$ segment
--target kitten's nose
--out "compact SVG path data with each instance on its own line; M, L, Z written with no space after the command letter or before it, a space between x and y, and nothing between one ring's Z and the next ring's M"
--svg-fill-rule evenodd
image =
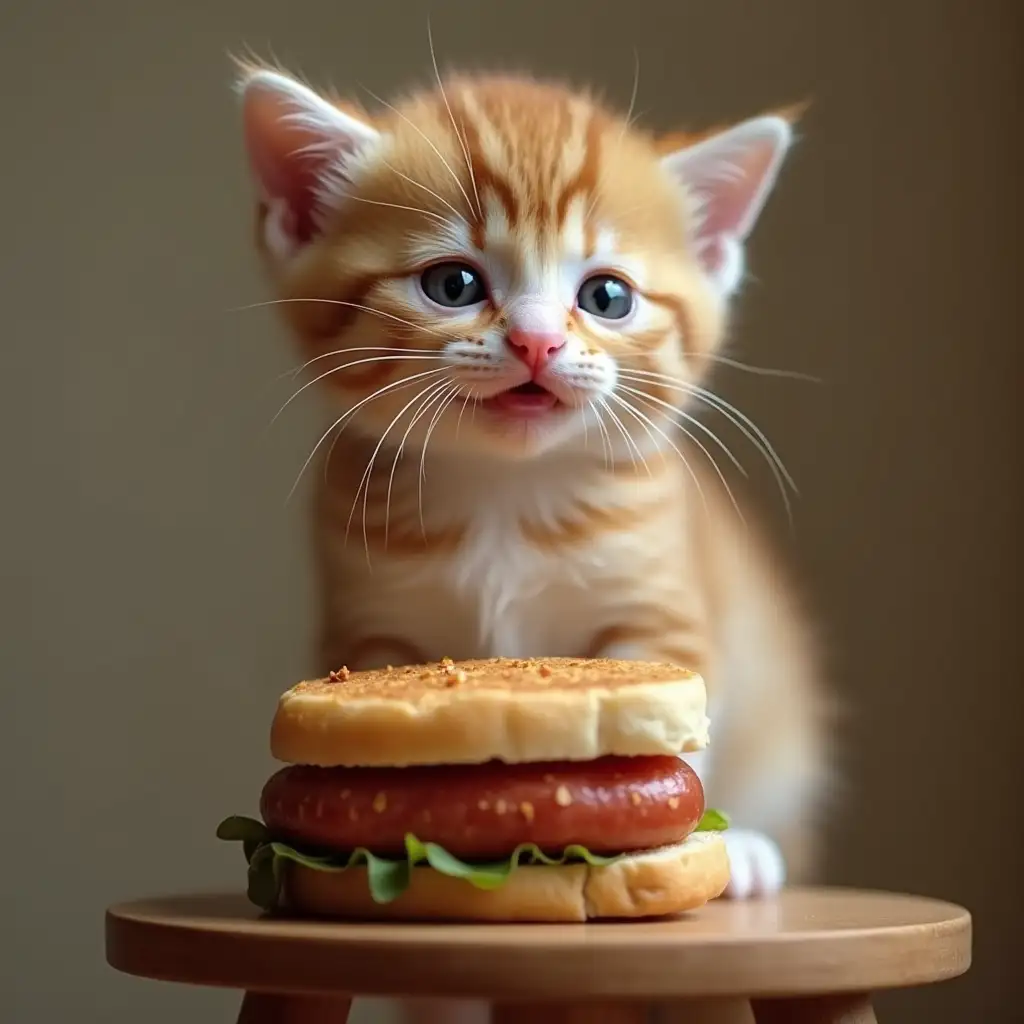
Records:
M545 367L555 353L565 345L565 339L563 335L551 332L525 330L513 328L507 331L506 341L516 356L524 362L535 376Z

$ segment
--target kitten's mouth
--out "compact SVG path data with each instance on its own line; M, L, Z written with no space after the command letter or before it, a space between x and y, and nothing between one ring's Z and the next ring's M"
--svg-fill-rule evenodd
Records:
M504 415L519 418L537 418L553 411L562 405L559 399L540 384L532 381L507 390L480 402L483 407Z

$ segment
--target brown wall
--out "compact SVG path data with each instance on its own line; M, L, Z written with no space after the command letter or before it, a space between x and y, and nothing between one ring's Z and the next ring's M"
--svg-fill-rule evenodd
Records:
M102 907L109 901L155 891L240 884L238 856L211 839L221 814L253 810L273 700L307 665L309 590L301 504L283 501L311 441L312 402L265 429L287 390L278 375L293 363L269 314L228 310L264 297L248 245L248 197L225 50L247 44L292 62L315 79L381 90L428 74L425 12L403 17L404 3L309 0L200 3L31 3L0 14L4 124L0 294L4 340L3 643L6 683L6 879L20 884L7 915L14 1022L229 1020L233 997L116 977L101 962ZM431 3L442 57L585 75L627 100L635 41L641 55L640 109L652 123L740 116L812 93L817 102L756 240L740 326L747 359L821 375L823 386L729 375L722 383L769 432L802 487L794 545L850 717L842 733L849 795L832 828L829 880L913 890L963 901L977 914L977 966L963 982L886 1000L893 1021L1011 1021L1012 919L1021 900L1019 849L1006 839L1022 818L1014 792L1020 738L1018 474L1019 305L1013 301L1020 220L1015 0L719 0L701 3L522 0L515 4ZM780 507L759 475L767 510Z

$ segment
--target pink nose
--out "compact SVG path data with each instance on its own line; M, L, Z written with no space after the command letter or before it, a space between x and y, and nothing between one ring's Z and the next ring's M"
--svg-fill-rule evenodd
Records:
M548 364L552 356L564 346L565 338L557 333L522 330L513 328L507 332L506 339L514 354L526 364L535 376Z

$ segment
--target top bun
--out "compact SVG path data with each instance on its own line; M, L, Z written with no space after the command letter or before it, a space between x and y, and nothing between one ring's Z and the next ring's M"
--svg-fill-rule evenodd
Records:
M676 754L701 750L709 743L705 685L700 675L670 664L600 659L512 659L495 658L350 672L344 669L327 679L300 682L281 696L271 730L271 754L286 763L322 766L375 767L469 763L499 760L509 763L566 760L592 760L603 756Z

